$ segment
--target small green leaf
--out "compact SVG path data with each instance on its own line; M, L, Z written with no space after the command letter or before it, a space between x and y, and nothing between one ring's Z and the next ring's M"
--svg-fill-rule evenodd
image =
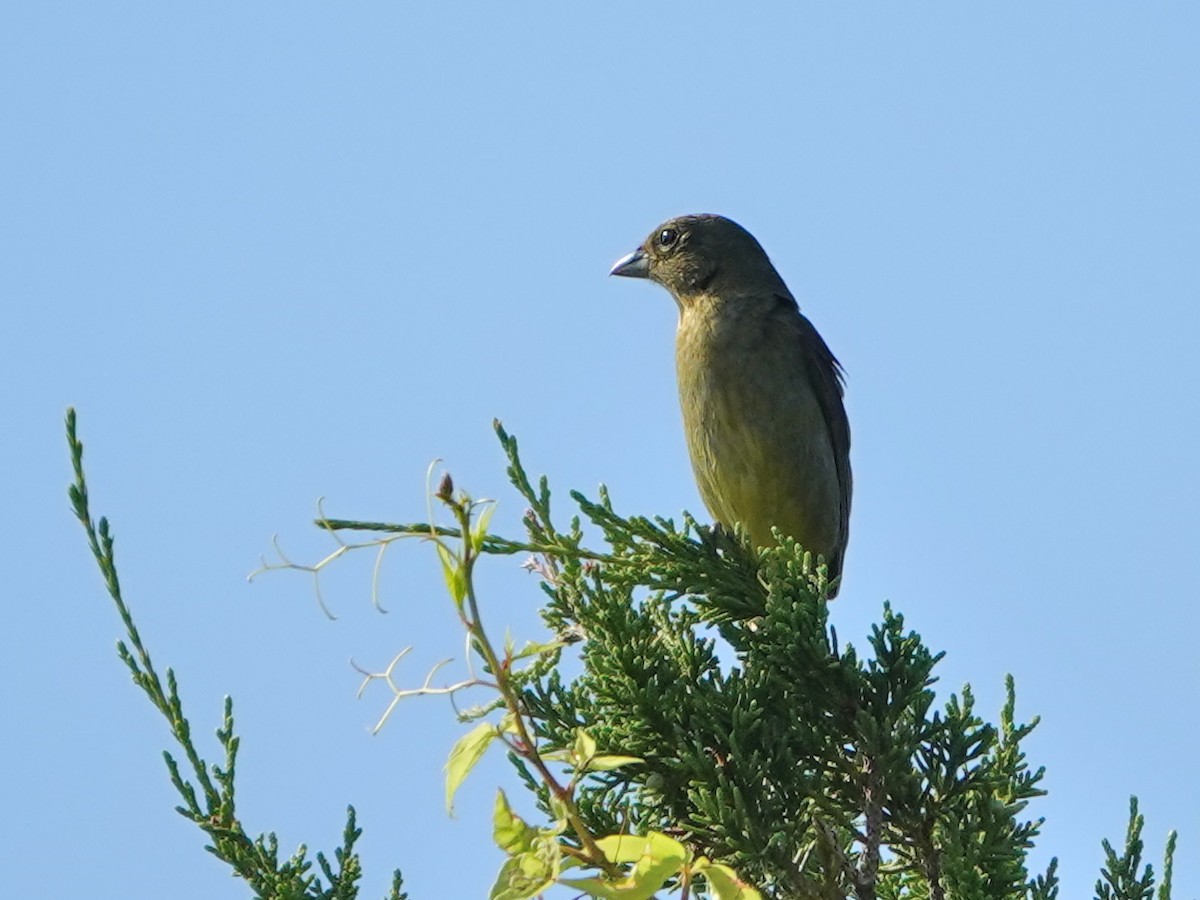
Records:
M453 816L453 799L456 792L472 769L482 757L491 741L495 739L499 733L496 726L489 723L481 723L457 741L452 750L446 764L446 801L447 811Z
M695 867L695 873L702 875L706 880L714 900L761 900L761 895L757 890L739 879L733 869L727 866L705 862Z
M504 792L499 790L495 802L493 816L493 834L495 842L506 854L513 855L530 850L538 833L536 829L532 828L513 812Z
M644 858L656 860L678 859L680 865L687 858L687 851L682 844L658 832L651 832L644 836L623 834L607 836L598 840L597 845L609 860L616 864L636 862Z
M555 642L539 643L529 642L520 650L514 653L511 658L514 661L555 651L560 649L568 645L563 641L553 641Z
M471 530L471 547L473 551L479 552L488 533L488 527L496 508L496 502L483 503L483 508Z
M555 794L551 793L549 797L549 803L550 811L555 820L555 833L562 834L566 829L570 812L565 802Z
M562 865L562 850L556 839L558 831L539 830L530 826L514 813L503 791L498 791L493 813L494 837L497 844L509 857L502 867L490 895L495 900L525 900L540 893L552 885L559 876Z
M439 541L435 544L442 566L445 583L457 607L461 610L466 594L466 582L464 570L457 555Z
M660 833L652 832L645 836L613 835L600 839L597 844L608 859L617 864L634 863L632 870L626 877L614 880L598 878L578 879L562 879L562 883L606 900L649 900L671 878L679 873L687 858L687 851L680 843Z
M633 756L611 755L603 754L593 756L586 766L587 771L609 771L624 766L644 762L642 758Z
M596 742L585 730L579 729L576 733L576 740L570 749L558 749L541 753L543 760L566 763L578 771L609 771L627 765L644 762L641 757L607 754L596 754Z
M554 867L537 853L530 851L511 856L504 863L489 895L490 900L528 900L552 886L555 880Z
M625 900L629 895L622 892L622 888L603 881L598 878L588 878L586 879L562 879L561 884L583 892L590 897L601 898L605 900Z
M561 884L583 891L591 896L608 900L650 900L678 870L668 871L663 867L648 867L644 869L636 868L628 877L613 881L606 881L599 878L577 879L561 879Z
M576 737L572 753L572 763L576 769L586 769L588 763L596 754L596 742L585 729L579 728L576 733Z

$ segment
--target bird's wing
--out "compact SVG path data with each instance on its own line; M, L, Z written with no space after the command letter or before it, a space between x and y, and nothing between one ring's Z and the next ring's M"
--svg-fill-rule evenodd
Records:
M850 447L850 432L848 418L843 404L844 386L844 373L840 364L814 326L798 309L794 299L789 296L779 299L797 311L794 318L789 317L793 323L809 383L815 392L830 438L839 484L840 515L839 552L836 569L841 570L841 557L848 539L848 527L852 493L852 478L849 455Z

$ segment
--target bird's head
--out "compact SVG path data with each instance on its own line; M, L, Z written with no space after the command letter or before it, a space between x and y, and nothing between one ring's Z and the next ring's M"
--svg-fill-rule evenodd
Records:
M721 296L738 294L749 287L787 293L786 288L758 241L740 225L719 215L703 214L673 218L659 225L636 250L619 260L610 271L611 275L647 278L667 288L683 307L690 298L702 294Z

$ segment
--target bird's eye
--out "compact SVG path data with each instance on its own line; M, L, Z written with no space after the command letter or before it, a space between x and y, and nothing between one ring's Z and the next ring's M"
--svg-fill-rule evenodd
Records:
M657 239L659 246L665 249L673 246L678 241L678 232L672 228L666 228L660 232Z

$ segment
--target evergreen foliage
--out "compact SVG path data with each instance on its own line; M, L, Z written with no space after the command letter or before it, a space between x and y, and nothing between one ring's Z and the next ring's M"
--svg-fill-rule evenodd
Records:
M126 630L128 641L118 640L117 651L136 684L166 720L172 736L184 754L184 766L169 752L163 752L170 778L182 801L175 811L196 824L209 838L208 851L227 864L262 900L355 900L362 871L354 846L360 836L353 807L349 807L341 846L335 850L333 863L320 851L315 855L320 874L316 874L303 844L291 857L281 860L276 835L268 832L251 839L237 817L235 787L236 765L240 739L235 735L232 698L225 697L223 723L215 732L224 754L224 765L209 764L202 758L194 742L189 720L185 717L174 670L167 668L165 681L159 676L123 597L115 562L114 539L106 517L96 522L91 515L87 485L83 469L83 444L77 437L75 412L70 408L66 418L67 436L75 478L68 490L73 511L85 529L88 543ZM396 870L388 900L407 900L400 873Z
M981 719L968 686L939 704L933 692L937 654L888 605L861 648L842 643L829 623L824 566L791 541L752 552L741 534L617 513L603 488L597 501L571 494L580 511L603 535L603 550L586 546L580 516L558 530L545 478L533 484L521 462L516 441L497 424L511 481L528 505L524 540L489 534L490 505L475 502L445 478L435 494L455 519L451 527L323 519L317 524L333 532L367 531L382 535L344 550L415 536L433 541L481 673L449 688L399 689L381 673L398 699L481 686L493 691L493 701L462 716L477 723L456 747L448 766L447 800L492 743L502 744L546 820L532 825L515 816L503 792L497 798L494 835L509 858L490 896L510 900L537 896L557 882L596 897L646 898L675 890L682 896L911 900L1018 898L1057 900L1056 863L1031 876L1026 859L1043 821L1028 814L1044 772L1029 765L1021 744L1038 722L1018 723L1012 678L997 725ZM224 766L210 766L196 752L171 670L162 685L121 595L107 522L92 523L73 411L68 413L68 434L76 476L70 497L128 633L118 652L182 746L189 774L168 754L169 773L184 802L178 809L205 831L215 852L263 898L355 898L359 870L353 809L334 866L318 853L319 876L301 851L281 862L273 834L249 839L233 811L237 746L230 700L218 736L226 757ZM489 640L472 578L476 561L488 554L528 554L546 597L543 615L556 640L519 649ZM1152 900L1156 883L1150 866L1142 866L1141 817L1133 800L1124 850L1119 854L1107 843L1096 900ZM1170 835L1157 900L1169 900L1174 834ZM404 899L397 871L392 900ZM579 666L560 666L565 655L578 656Z

